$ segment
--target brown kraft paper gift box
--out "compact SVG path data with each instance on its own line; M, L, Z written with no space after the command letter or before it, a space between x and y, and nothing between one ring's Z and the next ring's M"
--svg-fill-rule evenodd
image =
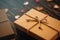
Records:
M38 40L40 37L46 40L55 40L58 36L60 29L60 21L56 19L46 15L41 12L36 11L35 9L32 9L30 10L22 16L17 20L14 22L17 26L18 24L18 27L17 28L21 30L22 30L30 35L32 35L32 36L37 38Z
M6 14L2 12L0 12L0 39L7 37L12 37L12 34L14 38L15 32L13 30L12 26Z

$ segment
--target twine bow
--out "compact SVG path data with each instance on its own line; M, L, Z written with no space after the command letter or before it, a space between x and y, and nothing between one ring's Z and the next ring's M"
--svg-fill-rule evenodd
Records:
M27 19L27 22L37 22L36 26L38 24L40 24L39 29L43 29L41 27L41 23L42 23L46 24L47 22L47 18L46 20L47 16L46 15L43 19L39 20L40 19L36 16L37 17L33 19L35 20ZM34 27L35 25L30 28L30 29Z

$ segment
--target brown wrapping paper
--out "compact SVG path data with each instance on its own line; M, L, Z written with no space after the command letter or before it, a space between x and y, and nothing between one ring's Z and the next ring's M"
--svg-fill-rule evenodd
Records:
M0 14L0 38L7 36L14 35L15 34L13 30L9 20L7 16L4 12L5 11L1 11Z
M0 13L0 22L2 22L8 20L8 19L6 15L7 14Z
M39 37L41 37L47 40L51 40L56 39L57 35L58 37L58 33L60 30L60 21L51 17L44 14L33 9L31 9L31 10L24 14L24 15L14 22L16 24L22 27L22 28L27 30L34 34L35 34ZM44 21L46 22L43 22ZM29 34L30 34L30 33L29 32Z
M35 27L30 30L30 31L38 36L44 38L45 39L52 40L50 39L55 39L56 35L57 37L57 32L54 30L42 24L41 25L42 30L38 28L41 26L39 24L35 26Z
M0 37L4 37L7 36L15 34L14 33L14 32L9 22L7 21L3 23L0 23Z

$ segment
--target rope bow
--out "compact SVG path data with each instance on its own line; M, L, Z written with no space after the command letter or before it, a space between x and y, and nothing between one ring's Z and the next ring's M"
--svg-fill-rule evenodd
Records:
M37 22L37 24L33 25L30 29L34 27L35 25L40 24L39 29L43 29L41 27L41 23L47 24L47 18L46 20L47 16L46 15L43 19L39 20L39 18L37 16L33 19L35 20L29 19L27 19L27 22ZM27 13L26 15L28 16ZM30 15L29 17L31 17Z

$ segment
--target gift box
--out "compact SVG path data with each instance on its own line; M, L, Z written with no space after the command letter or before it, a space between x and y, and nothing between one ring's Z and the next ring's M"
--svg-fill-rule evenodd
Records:
M15 37L15 33L11 24L7 16L4 12L5 11L0 11L0 39L13 38Z
M14 34L14 32L9 22L7 21L3 23L0 23L0 37L2 37Z
M15 23L16 26L17 24L17 28L32 36L39 40L41 39L44 40L54 40L58 37L60 29L60 21L56 19L44 14L41 12L36 11L35 9L32 9L27 12L13 23Z
M8 20L8 19L5 13L0 12L0 22L2 22Z

